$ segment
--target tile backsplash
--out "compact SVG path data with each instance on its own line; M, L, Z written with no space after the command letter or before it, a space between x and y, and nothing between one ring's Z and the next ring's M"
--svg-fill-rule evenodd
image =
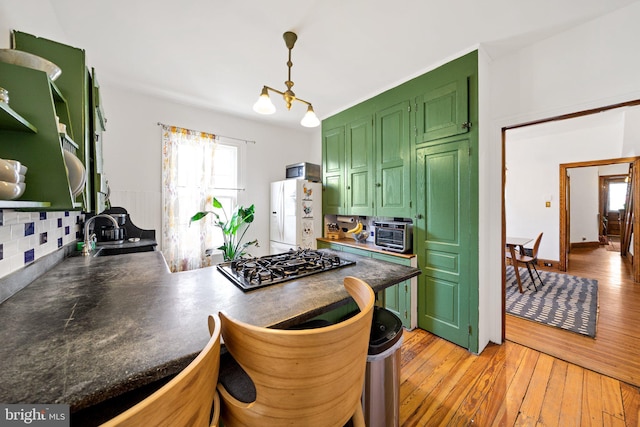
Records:
M78 238L82 213L74 211L50 212L24 212L7 209L0 209L0 279L16 271L46 255L52 253Z

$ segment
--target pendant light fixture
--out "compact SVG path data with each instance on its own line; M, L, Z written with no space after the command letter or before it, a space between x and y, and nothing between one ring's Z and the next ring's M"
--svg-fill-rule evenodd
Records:
M260 96L253 106L253 110L261 114L273 114L276 109L269 96L269 91L277 93L283 96L287 109L290 110L293 102L298 101L307 105L307 111L301 121L301 125L307 127L314 127L319 126L320 122L314 111L311 103L297 97L291 89L295 83L291 79L291 69L292 65L291 56L291 52L297 39L297 34L288 31L283 34L283 38L288 49L288 78L285 82L287 90L283 92L272 88L268 86L263 86Z

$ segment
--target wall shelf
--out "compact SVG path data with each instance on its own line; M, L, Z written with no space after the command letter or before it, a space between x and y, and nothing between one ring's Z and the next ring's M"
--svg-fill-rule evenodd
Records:
M23 117L12 109L9 105L3 102L0 102L0 129L4 129L14 131L22 131L26 132L37 133L37 129Z
M52 205L48 202L23 201L17 200L0 200L0 209L14 209L18 210L23 209L47 209Z

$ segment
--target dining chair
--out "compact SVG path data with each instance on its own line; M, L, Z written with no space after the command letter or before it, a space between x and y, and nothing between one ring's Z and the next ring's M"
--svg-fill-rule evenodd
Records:
M512 261L514 268L518 268L518 264L523 264L527 269L535 290L538 291L532 270L534 271L541 287L544 284L536 268L539 247L542 239L543 233L540 233L535 240L533 247L530 252L521 247L518 252L515 252L515 261L513 258ZM512 258L511 253L507 251L506 257L510 259Z
M231 318L221 312L222 337L227 350L237 364L237 369L222 368L218 388L221 399L221 419L225 426L270 426L289 425L312 426L344 426L350 419L354 426L364 426L364 416L361 401L375 296L370 286L362 280L352 277L346 277L343 282L346 290L356 302L360 311L350 318L328 326L309 329L276 329L253 326ZM249 387L236 387L238 378L228 378L228 373L249 382Z
M110 427L169 426L174 427L217 426L219 420L220 408L219 397L216 390L219 369L220 355L220 338L221 326L220 321L213 316L209 316L208 320L209 330L211 336L205 347L191 363L166 384L148 397L129 409L103 424L102 427Z

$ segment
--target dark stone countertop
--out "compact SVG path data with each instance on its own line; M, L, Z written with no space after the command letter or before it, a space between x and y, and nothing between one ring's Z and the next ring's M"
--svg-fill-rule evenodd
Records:
M207 315L222 311L238 319L260 326L291 326L346 303L349 297L342 285L343 277L354 276L366 280L376 292L421 273L418 269L335 251L338 256L357 261L353 265L245 293L230 282L214 267L171 274L160 251L103 257L69 257L0 305L0 361L0 403L69 403L72 413L179 372L192 360L208 341Z

